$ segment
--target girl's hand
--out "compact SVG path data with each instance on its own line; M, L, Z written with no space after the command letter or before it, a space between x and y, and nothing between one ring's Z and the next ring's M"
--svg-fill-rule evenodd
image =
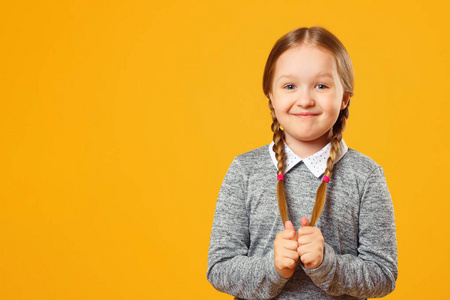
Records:
M298 254L302 262L307 269L312 269L316 268L321 265L323 261L324 243L324 239L321 232L318 228L309 226L309 221L305 216L301 220L301 227L298 231Z
M276 270L280 276L284 278L288 278L292 276L295 270L299 258L299 254L297 251L299 245L298 242L298 237L294 227L291 221L286 221L285 226L285 230L278 233L276 236L274 243L274 262Z

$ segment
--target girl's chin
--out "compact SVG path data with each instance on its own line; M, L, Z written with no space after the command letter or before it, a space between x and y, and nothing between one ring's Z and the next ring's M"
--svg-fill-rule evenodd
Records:
M324 133L326 134L315 136L314 136L306 134L304 135L286 136L286 141L288 142L290 141L296 143L323 143L327 144L329 142L328 133Z

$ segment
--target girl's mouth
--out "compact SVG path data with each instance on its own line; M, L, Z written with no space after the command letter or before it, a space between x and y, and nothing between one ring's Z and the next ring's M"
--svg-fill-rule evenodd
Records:
M292 114L296 117L301 118L310 118L318 116L318 114L306 113L304 114Z

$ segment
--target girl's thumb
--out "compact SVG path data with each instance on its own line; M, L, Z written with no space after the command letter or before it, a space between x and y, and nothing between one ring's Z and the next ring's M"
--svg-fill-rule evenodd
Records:
M287 230L291 230L295 231L295 229L291 221L289 220L287 220L285 224L285 229Z
M307 217L302 217L301 221L301 225L302 227L307 226L309 226L310 222L309 224L309 221Z

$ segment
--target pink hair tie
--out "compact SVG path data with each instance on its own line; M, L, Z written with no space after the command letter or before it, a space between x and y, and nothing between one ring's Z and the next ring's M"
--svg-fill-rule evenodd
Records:
M277 176L277 180L284 180L284 174L278 174Z
M328 183L329 183L330 179L328 176L324 175L323 180L321 181Z

